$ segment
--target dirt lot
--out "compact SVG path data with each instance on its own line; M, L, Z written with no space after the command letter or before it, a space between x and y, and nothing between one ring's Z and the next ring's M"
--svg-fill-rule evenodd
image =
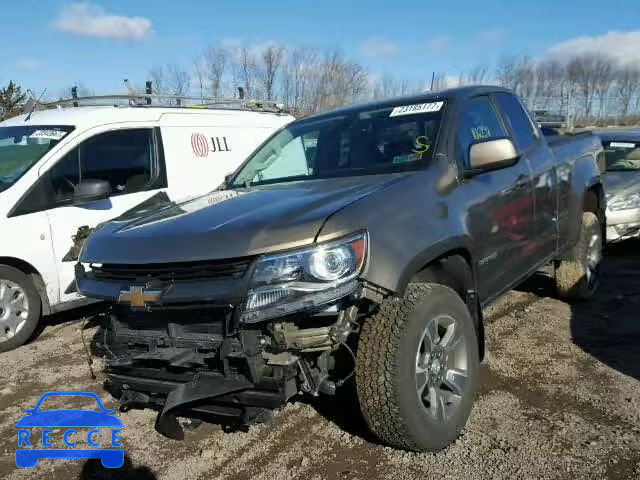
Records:
M42 392L55 389L96 391L110 408L116 404L101 388L102 374L91 380L81 340L81 322L66 315L53 321L36 341L16 351L0 354L0 422L1 436L0 479L45 478L53 480L75 478L193 479L198 478L268 479L301 478L378 479L449 478L453 479L520 478L640 478L640 243L631 242L613 249L605 260L602 289L596 301L574 307L553 298L548 278L541 274L488 310L488 354L483 366L483 386L467 427L456 443L440 454L413 454L384 448L367 434L346 390L338 399L293 403L276 416L271 426L252 427L248 432L226 433L210 424L188 433L184 442L176 442L160 436L153 430L154 415L147 411L134 411L119 415L124 424L125 466L118 470L103 469L98 461L43 460L32 470L15 468L16 423L25 408L33 407ZM89 342L99 327L90 321L83 333Z

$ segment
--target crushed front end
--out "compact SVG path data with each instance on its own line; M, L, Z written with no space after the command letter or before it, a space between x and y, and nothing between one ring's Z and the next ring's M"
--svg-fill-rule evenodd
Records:
M139 265L79 263L76 270L77 284L83 295L108 300L110 325L97 340L102 344L106 358L107 389L120 399L122 411L132 408L152 408L158 410L157 430L171 438L181 438L182 430L176 416L228 424L246 425L267 420L273 410L283 406L292 396L304 392L315 396L321 392L330 394L353 372L355 359L347 342L349 335L356 330L358 317L371 303L362 297L367 293L358 277L366 262L367 234L361 233L324 245L261 257L199 262Z

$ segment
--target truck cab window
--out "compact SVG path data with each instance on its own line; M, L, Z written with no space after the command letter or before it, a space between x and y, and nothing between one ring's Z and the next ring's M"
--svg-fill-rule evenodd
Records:
M466 103L461 116L457 135L459 151L465 165L468 165L468 159L469 149L472 144L493 139L503 138L507 135L493 106L489 98L485 96L481 96L472 99Z
M537 135L532 122L522 106L515 96L505 93L497 93L495 96L496 101L503 114L503 116L513 134L514 141L519 151L523 152L529 149L535 143Z

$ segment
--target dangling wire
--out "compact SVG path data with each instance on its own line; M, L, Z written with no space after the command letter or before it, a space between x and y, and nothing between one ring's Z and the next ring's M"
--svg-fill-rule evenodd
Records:
M93 381L97 378L92 367L93 361L88 348L85 341L84 336L84 332L87 320L87 318L85 315L81 329L81 338L86 356L91 378Z

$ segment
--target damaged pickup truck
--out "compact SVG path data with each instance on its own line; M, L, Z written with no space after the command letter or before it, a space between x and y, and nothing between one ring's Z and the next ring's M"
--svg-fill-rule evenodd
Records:
M108 390L121 399L121 408L153 408L159 412L156 429L176 439L183 435L178 417L245 424L262 421L297 394L329 395L354 376L361 411L370 429L387 445L417 451L437 451L454 441L467 421L474 399L484 347L482 308L551 261L560 295L586 299L596 290L603 237L605 204L597 161L603 150L596 137L589 135L568 136L549 145L518 99L510 91L494 87L470 87L358 105L302 119L280 130L252 154L218 190L198 198L139 213L135 211L99 227L86 242L76 268L77 286L85 296L108 300L109 325L104 334Z

